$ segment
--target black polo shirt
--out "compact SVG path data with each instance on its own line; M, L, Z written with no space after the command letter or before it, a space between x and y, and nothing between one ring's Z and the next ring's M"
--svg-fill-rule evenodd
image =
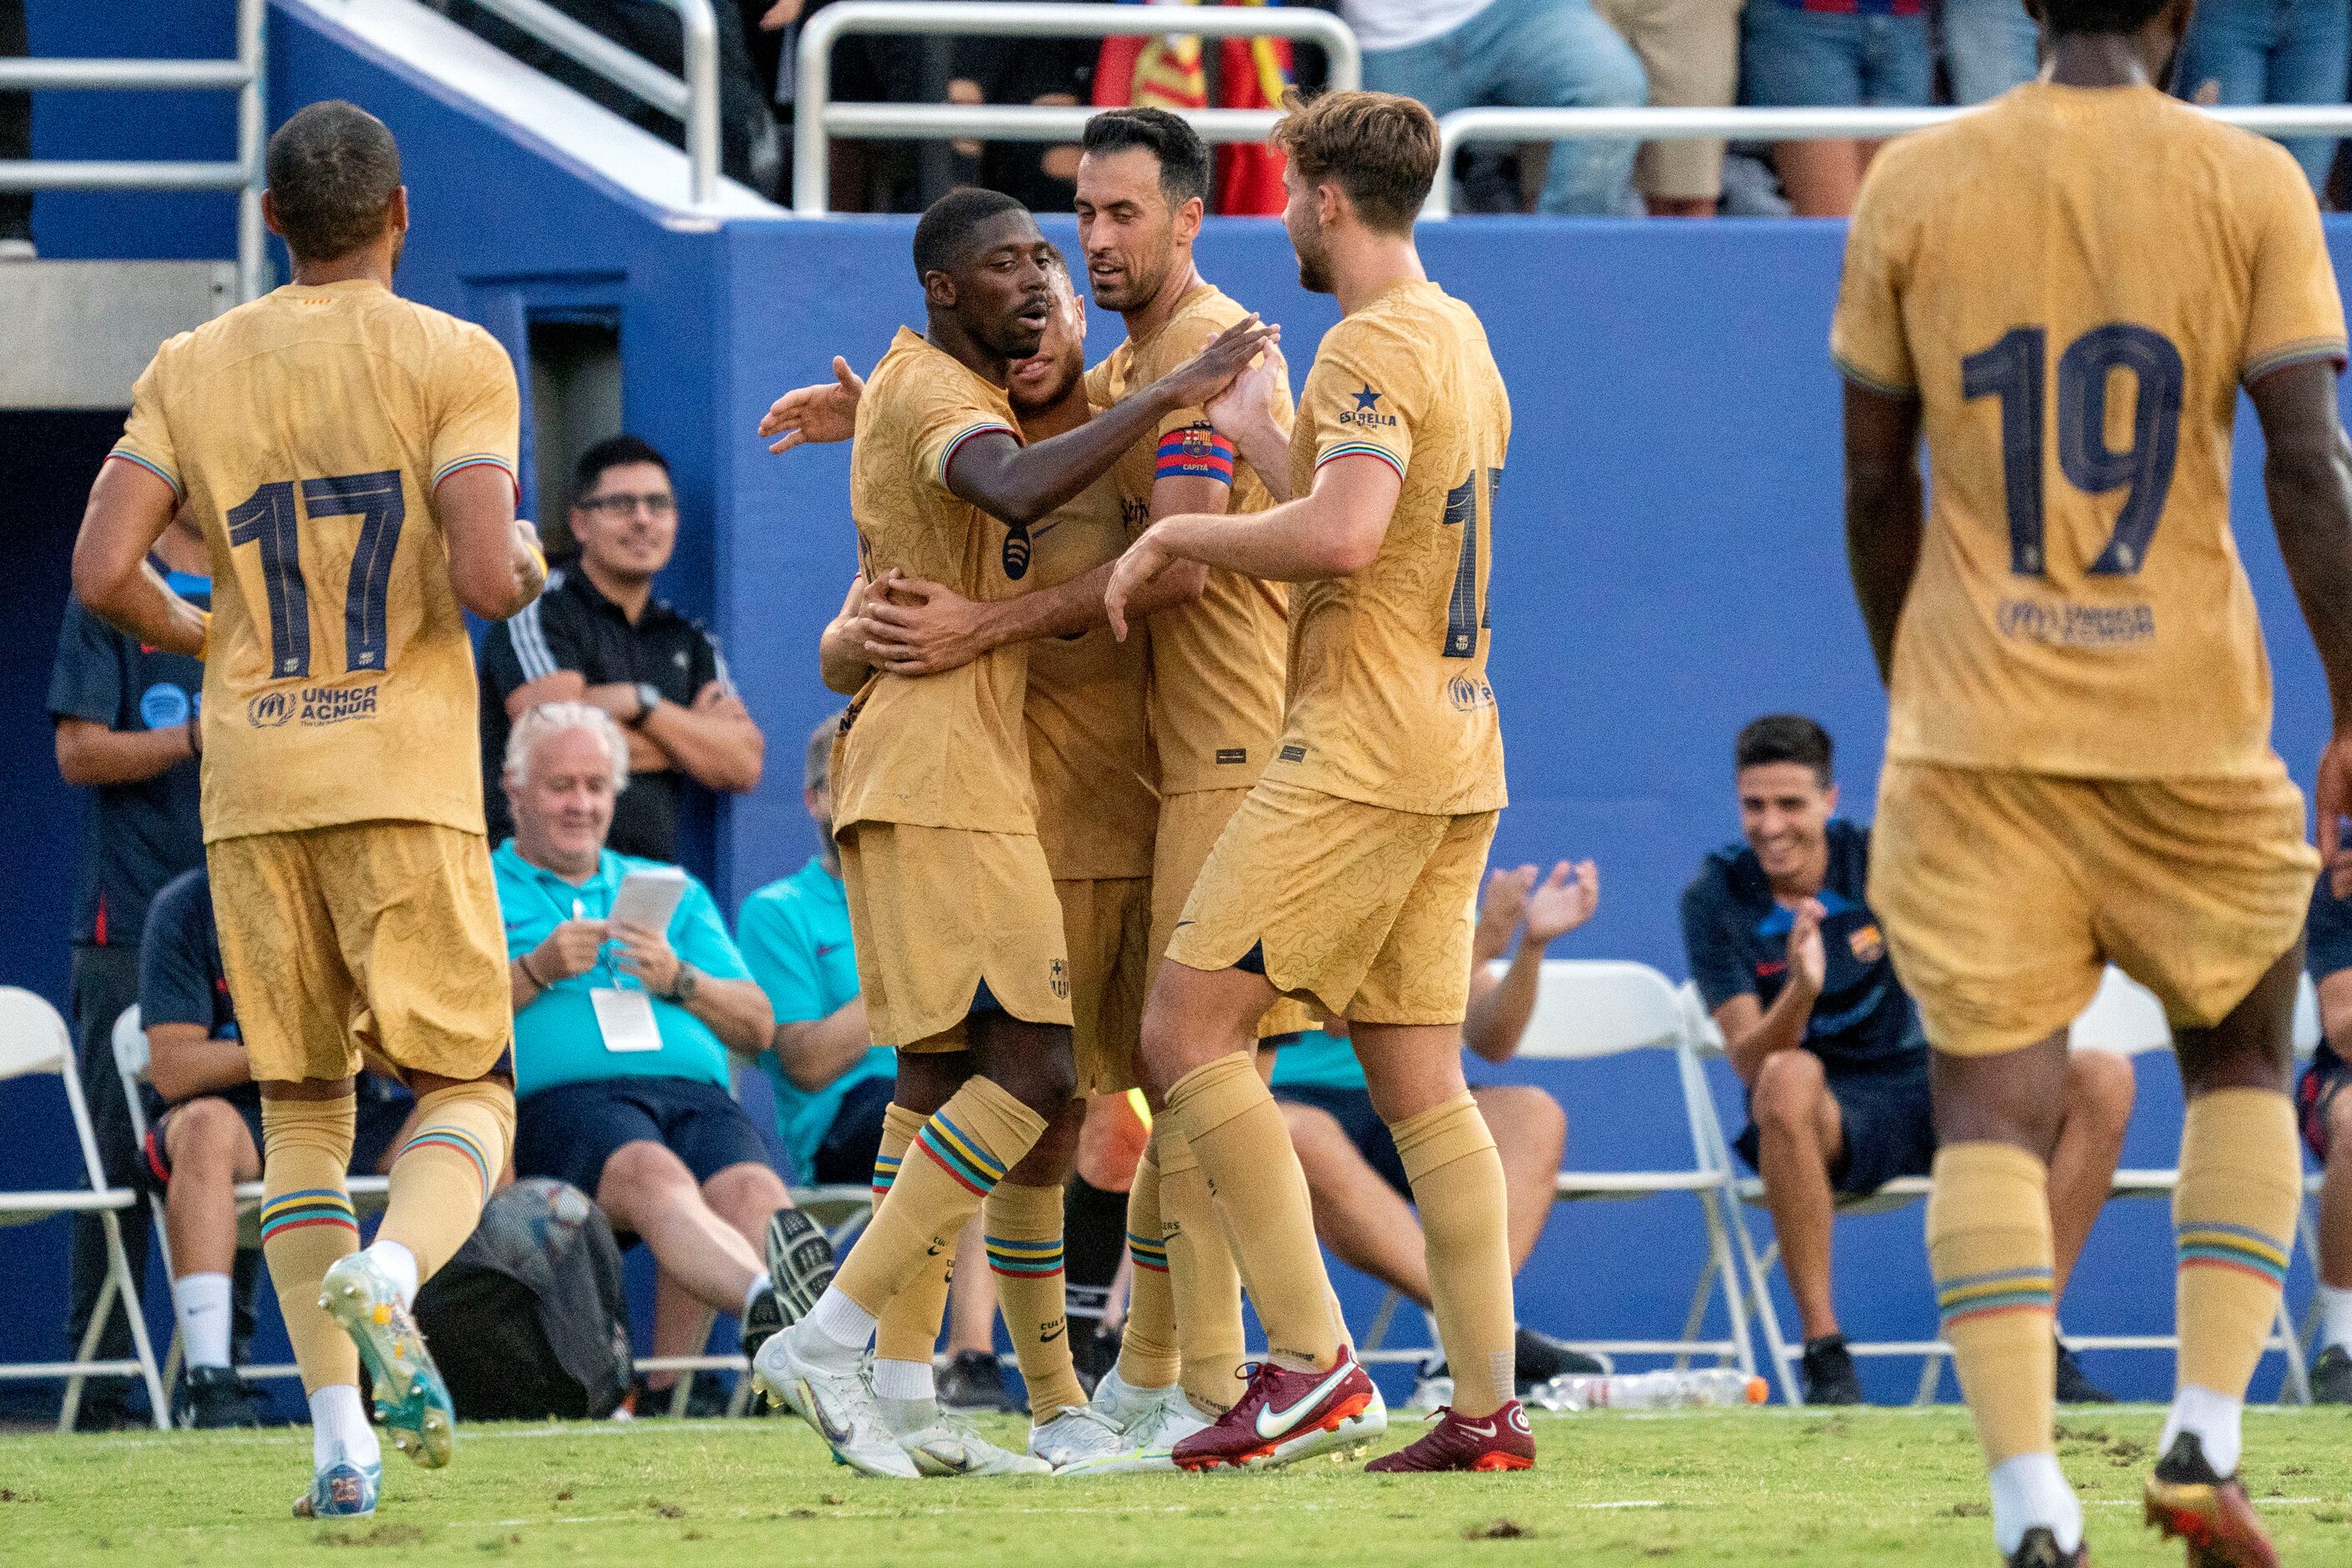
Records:
M152 899L168 880L205 860L199 812L200 767L193 756L142 782L94 787L85 826L71 918L73 942L137 947ZM68 598L47 704L53 720L79 719L120 732L158 730L184 724L197 713L204 666L194 658L145 647ZM198 605L209 605L209 578L167 572L173 591Z
M651 683L669 701L688 706L714 679L731 690L725 662L705 630L658 597L650 599L634 625L622 607L602 594L574 563L552 570L541 598L513 618L489 628L478 660L486 811L490 842L497 843L513 832L501 778L510 724L505 701L516 689L561 670L577 670L588 685ZM607 847L621 854L674 862L680 792L693 781L672 770L636 773L617 800Z

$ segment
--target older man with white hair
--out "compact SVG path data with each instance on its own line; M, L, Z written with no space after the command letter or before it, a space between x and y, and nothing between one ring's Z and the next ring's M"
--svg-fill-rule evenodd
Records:
M502 773L515 832L493 855L510 958L518 1103L516 1173L558 1178L592 1194L620 1233L645 1240L665 1277L654 1338L656 1354L694 1352L708 1322L698 1310L677 1311L679 1298L740 1318L747 1353L798 1316L830 1280L834 1260L823 1232L793 1207L754 1126L730 1095L730 1051L748 1057L766 1047L772 1029L768 1000L750 976L708 890L677 868L618 854L605 847L616 794L628 779L628 742L610 714L584 702L550 702L525 710L511 730ZM644 911L676 900L659 930Z

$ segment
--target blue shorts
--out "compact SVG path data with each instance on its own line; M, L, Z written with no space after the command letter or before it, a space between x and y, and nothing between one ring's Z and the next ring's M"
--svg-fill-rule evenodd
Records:
M1741 22L1741 102L1759 107L1918 107L1930 103L1933 68L1926 15L1895 16L1805 10L1780 0L1748 0Z
M1844 1156L1830 1172L1832 1188L1843 1195L1866 1195L1896 1177L1929 1175L1936 1149L1927 1066L1924 1059L1883 1069L1832 1072L1825 1077L1827 1089L1839 1107L1844 1146ZM1737 1139L1734 1147L1750 1169L1757 1169L1760 1133L1752 1121Z
M1273 1087L1274 1099L1318 1109L1331 1115L1367 1163L1397 1193L1411 1202L1409 1179L1389 1129L1375 1110L1369 1092L1362 1089L1295 1084Z
M349 1173L373 1175L380 1173L397 1137L415 1106L409 1092L367 1074L356 1094L354 1138ZM248 1081L217 1093L193 1097L166 1108L150 1127L142 1150L142 1179L149 1189L159 1194L166 1191L171 1176L165 1131L173 1115L184 1105L204 1098L227 1101L247 1124L257 1156L265 1149L258 1086Z
M594 1198L608 1158L627 1142L657 1142L680 1159L698 1184L738 1163L769 1164L765 1147L753 1123L725 1089L701 1081L672 1077L623 1077L562 1085L536 1091L518 1102L514 1160L517 1177L547 1177L563 1181Z
M2336 1098L2352 1084L2352 1066L2323 1042L2298 1081L2295 1101L2304 1139L2315 1158L2324 1165L2328 1158L2327 1121Z
M811 1161L808 1179L819 1185L866 1185L871 1184L887 1109L893 1100L895 1083L891 1078L877 1077L862 1080L846 1092Z

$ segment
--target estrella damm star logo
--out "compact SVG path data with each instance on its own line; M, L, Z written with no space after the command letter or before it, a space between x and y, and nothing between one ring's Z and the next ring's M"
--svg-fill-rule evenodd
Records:
M1399 424L1398 416L1379 408L1383 394L1371 388L1367 382L1358 392L1339 394L1339 398L1352 402L1353 407L1342 407L1336 416L1336 423L1343 426L1392 428Z
M1360 391L1352 395L1358 410L1362 411L1375 411L1381 394L1370 388L1367 383Z

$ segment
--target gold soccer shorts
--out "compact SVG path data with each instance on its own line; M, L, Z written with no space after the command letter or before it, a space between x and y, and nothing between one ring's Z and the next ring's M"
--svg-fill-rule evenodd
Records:
M511 1003L505 939L488 847L482 835L425 822L375 821L222 839L207 846L209 875L223 962L255 1079L334 1079L360 1070L362 1047L397 1069L467 1079L510 1070Z
M1053 885L1061 907L1071 972L1070 995L1078 1092L1081 1096L1122 1092L1138 1085L1135 1059L1149 969L1150 882L1147 878L1105 879L1056 879Z
M1194 886L1223 831L1250 792L1246 787L1163 795L1161 800L1154 850L1149 952L1153 973L1169 945ZM1315 1018L1304 1004L1286 998L1276 1002L1260 1021L1256 1034L1260 1039L1305 1031L1317 1026Z
M861 987L874 1043L905 1050L940 1052L966 1048L965 1023L982 982L1007 1015L1030 1023L1071 1025L1071 989L1062 912L1042 848L1035 837L864 820L836 831Z
M1867 890L1903 984L1917 1002L1932 1046L1959 1056L1990 1055L2025 1047L2066 1027L2092 1000L2108 962L2152 990L2177 1027L2210 1026L2227 1015L2300 937L2319 859L2305 841L2304 800L2274 757L2269 773L2253 778L2106 780L1889 762L1882 773Z
M1411 1025L1460 1024L1466 1009L1476 895L1498 814L1427 815L1392 810L1262 779L1234 815L1197 879L1167 951L1168 959L1204 971L1225 970L1259 948L1267 979L1286 996L1310 1000L1325 1013L1359 1022Z

